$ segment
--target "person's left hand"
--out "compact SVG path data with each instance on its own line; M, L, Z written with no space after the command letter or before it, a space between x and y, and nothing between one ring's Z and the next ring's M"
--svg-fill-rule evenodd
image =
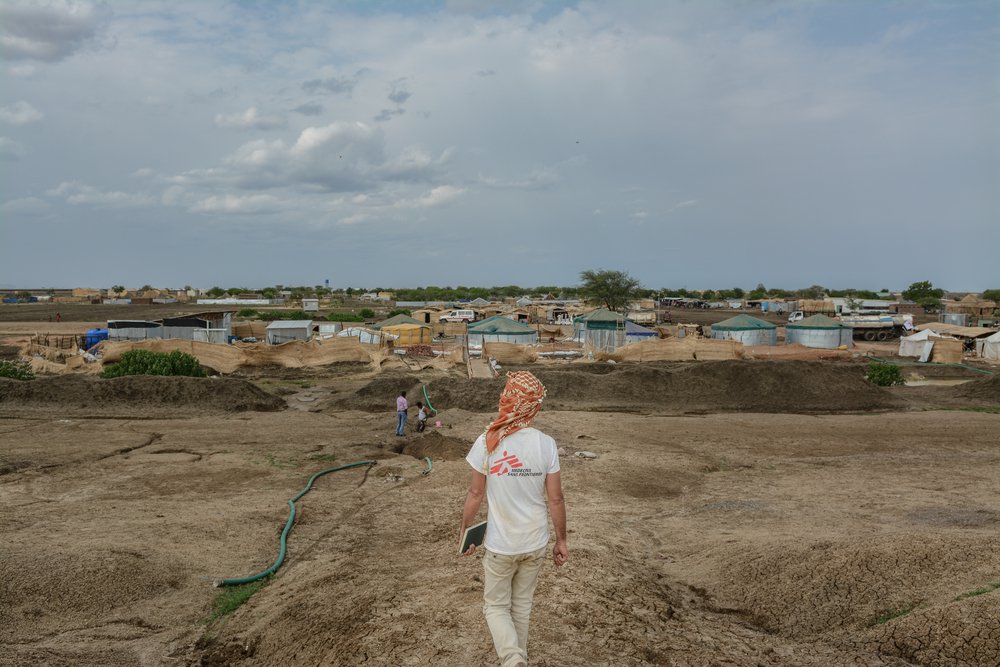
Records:
M465 556L469 556L474 555L476 550L476 546L475 544L471 544L467 550L461 555Z

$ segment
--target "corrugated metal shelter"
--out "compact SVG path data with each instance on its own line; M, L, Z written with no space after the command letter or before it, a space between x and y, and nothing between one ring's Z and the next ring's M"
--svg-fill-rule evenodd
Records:
M790 344L797 343L809 348L835 349L841 346L853 347L853 329L846 325L825 315L817 314L786 326L785 343Z
M468 342L471 347L478 347L487 342L499 342L519 344L533 344L537 342L538 336L535 329L525 324L500 315L497 315L469 325L467 330Z
M162 322L163 331L162 338L169 339L177 339L226 344L232 334L232 312L218 312L216 313L203 313L172 318L165 318Z
M272 344L279 344L296 340L306 341L310 340L312 333L312 320L277 320L269 324L266 329L267 337L267 343Z
M734 340L741 342L746 346L768 345L772 346L776 345L777 337L777 328L775 324L758 319L745 314L741 314L716 324L711 325L711 339Z
M391 326L384 326L379 330L385 333L396 337L396 344L402 346L426 344L432 343L432 332L430 326L418 323L416 324L399 324Z
M107 325L108 331L108 339L112 341L137 341L163 338L163 328L161 322L137 320L109 320Z

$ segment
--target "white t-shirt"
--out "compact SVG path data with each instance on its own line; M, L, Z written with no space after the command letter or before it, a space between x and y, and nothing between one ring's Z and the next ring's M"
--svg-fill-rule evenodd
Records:
M560 471L557 448L554 440L536 429L529 427L520 430L502 440L492 454L487 457L484 436L478 437L466 458L471 467L487 476L488 524L484 542L485 547L492 552L505 555L516 555L541 549L548 544L548 519L545 489L545 476Z

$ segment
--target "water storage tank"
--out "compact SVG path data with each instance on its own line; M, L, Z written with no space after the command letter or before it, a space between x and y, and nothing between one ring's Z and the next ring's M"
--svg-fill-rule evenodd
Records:
M821 314L817 314L786 326L785 344L797 343L810 348L836 349L842 345L853 347L853 329L838 321Z
M741 314L716 324L711 325L711 338L716 339L736 340L747 346L755 346L762 345L775 346L777 339L777 325L746 315Z
M109 336L108 329L94 328L96 329L90 329L86 332L85 339L85 345L88 350L102 341L107 340Z

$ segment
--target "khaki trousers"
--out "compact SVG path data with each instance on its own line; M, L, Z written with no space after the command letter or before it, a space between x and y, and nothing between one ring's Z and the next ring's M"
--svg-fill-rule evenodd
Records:
M501 660L502 667L512 667L520 663L527 663L527 637L532 601L538 574L545 559L546 547L536 551L511 556L493 553L487 549L483 559L485 576L484 595L484 613L497 653Z

